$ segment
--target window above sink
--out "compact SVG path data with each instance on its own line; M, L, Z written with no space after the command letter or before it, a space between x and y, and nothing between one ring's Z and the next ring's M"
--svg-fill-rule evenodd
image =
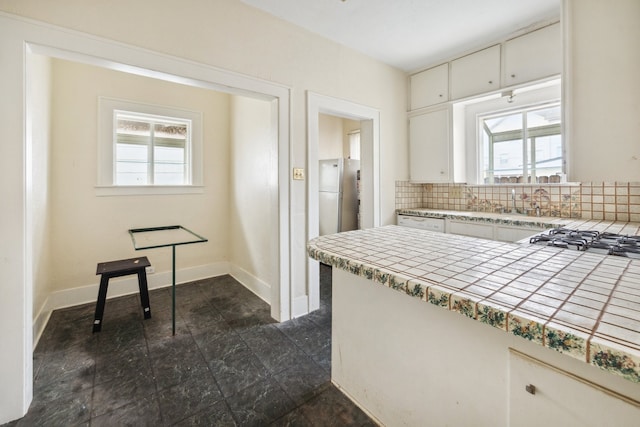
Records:
M486 184L560 182L563 164L563 152L561 130L561 109L558 101L544 106L535 106L497 114L490 114L478 117L478 122L482 182Z
M464 160L466 182L473 185L562 183L566 182L564 173L566 161L562 135L561 87L559 78L487 96L453 104L453 132L454 146L460 148L452 154Z

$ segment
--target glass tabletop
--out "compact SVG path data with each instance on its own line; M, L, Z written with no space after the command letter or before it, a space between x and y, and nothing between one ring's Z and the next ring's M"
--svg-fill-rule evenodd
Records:
M132 240L135 250L156 248L189 244L196 243L207 242L207 239L184 227L179 225L132 229L128 230Z

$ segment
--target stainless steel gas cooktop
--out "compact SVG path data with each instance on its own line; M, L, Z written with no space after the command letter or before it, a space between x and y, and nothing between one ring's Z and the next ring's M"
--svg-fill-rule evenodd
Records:
M623 235L605 232L601 233L593 230L575 230L563 228L555 228L543 234L537 235L530 239L530 243L552 246L577 250L595 252L611 255L621 256L640 259L640 236L633 236Z

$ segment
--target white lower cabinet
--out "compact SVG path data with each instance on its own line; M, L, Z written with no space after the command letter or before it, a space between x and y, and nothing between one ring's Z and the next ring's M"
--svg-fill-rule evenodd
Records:
M447 220L446 228L447 233L456 234L493 240L505 242L517 242L527 238L545 230L539 228L511 226L494 224L452 220Z
M449 219L434 218L409 215L397 214L397 224L402 226L461 235L505 242L517 242L544 231L545 230L540 228L503 225L499 225L491 223L474 222Z
M423 217L404 215L397 215L397 225L407 227L433 231L438 232L445 232L445 220L438 218Z
M638 402L611 391L599 385L559 369L512 349L509 354L509 386L508 425L512 427L573 426L587 427L613 426L620 427L640 425L640 407Z
M456 234L487 239L493 240L494 236L494 226L491 224L474 223L465 221L447 220L447 233Z
M495 225L494 234L494 240L506 242L516 242L528 238L545 230L540 228L519 227L511 226Z

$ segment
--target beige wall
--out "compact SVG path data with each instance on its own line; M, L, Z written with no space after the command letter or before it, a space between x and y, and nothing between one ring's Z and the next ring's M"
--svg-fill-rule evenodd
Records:
M340 158L349 158L349 141L348 132L360 129L360 122L325 114L319 114L319 141L318 160Z
M318 160L329 159L344 157L343 140L343 120L339 117L323 114L319 114L319 137Z
M234 95L231 99L231 108L230 137L231 135L229 226L231 238L229 242L230 260L232 264L232 274L266 300L270 301L270 286L278 286L277 271L272 267L277 264L278 243L277 166L278 153L276 132L273 123L272 106L271 102Z
M55 291L97 283L94 269L97 262L147 255L157 272L171 271L170 248L134 252L127 230L131 228L180 224L210 238L208 243L179 247L176 267L181 268L203 265L228 260L229 146L229 95L62 60L53 60L51 180L51 242L52 270L49 289ZM203 112L204 194L119 196L96 196L98 97L103 96Z
M567 47L565 82L567 86L567 135L569 154L569 181L596 181L640 181L640 60L640 0L618 0L611 2L596 0L566 0L563 19L568 30L565 42Z

